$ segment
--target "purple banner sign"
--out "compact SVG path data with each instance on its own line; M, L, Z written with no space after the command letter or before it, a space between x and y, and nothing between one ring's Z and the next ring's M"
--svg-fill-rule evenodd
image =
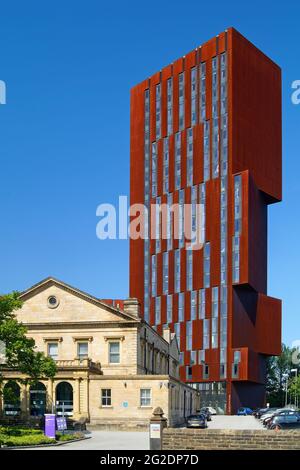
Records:
M57 430L60 431L67 430L67 425L66 418L62 417L58 417L57 419L56 417Z
M47 437L55 439L56 423L55 419L57 415L53 414L45 414L45 434Z

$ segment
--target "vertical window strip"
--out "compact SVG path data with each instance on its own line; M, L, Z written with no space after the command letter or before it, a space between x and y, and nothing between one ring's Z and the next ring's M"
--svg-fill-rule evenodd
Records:
M179 322L183 322L184 320L184 293L182 292L180 292L178 298L178 320Z
M168 79L167 84L167 131L169 137L172 134L173 130L173 79L172 77Z
M175 277L174 281L175 285L175 291L176 293L180 292L180 251L181 250L177 249L175 251L175 272L174 270Z
M199 319L205 319L205 314L206 296L205 289L200 289L199 292L199 315L198 313Z
M187 131L187 153L186 151L187 159L187 186L192 186L193 182L193 130L194 129L190 128Z
M163 255L163 292L165 295L168 294L168 290L169 272L169 254L168 252L164 252Z
M184 108L185 104L184 99L184 91L185 83L184 76L184 72L183 72L179 74L179 130L183 130L185 126L185 117Z
M193 250L186 250L186 282L187 290L190 291L193 289Z
M179 191L179 238L179 247L182 248L184 247L185 238L184 231L184 210L185 194L184 189L183 189Z
M205 241L206 221L206 187L205 183L201 183L199 186L199 202L202 206L201 217L200 225L201 231L201 240L200 240L204 245Z
M167 194L169 190L169 139L170 138L166 137L163 142L163 152L164 156L163 161L163 190L164 194Z
M173 299L172 295L169 294L167 297L167 323L169 324L173 322Z
M217 348L218 346L218 327L219 307L219 288L217 287L213 287L212 290L212 317L211 338L211 342L212 348Z
M157 197L156 200L155 211L155 215L156 213L155 219L156 241L156 253L159 253L161 249L161 197Z
M172 194L168 194L167 199L167 249L168 251L172 250L173 245L172 240L173 242L173 236L172 223L173 219L172 214L173 196Z
M180 343L181 335L181 327L179 322L178 322L174 324L174 331L176 335L177 340L179 349L179 351L181 347Z
M198 226L197 221L198 223L197 204L197 186L193 186L191 192L191 244L193 244L197 242L198 233L197 232Z
M147 322L149 322L150 306L150 279L149 275L150 267L150 255L149 248L150 248L148 231L149 227L149 217L150 195L150 93L148 88L144 95L144 200L145 206L148 210L145 215L145 228L144 251L144 317Z
M191 351L192 349L192 321L187 321L186 324L186 350Z
M209 342L210 334L210 320L208 319L204 319L203 324L203 348L204 350L209 349L209 345L210 341Z
M191 124L192 126L196 125L197 121L197 67L193 67L191 70Z
M151 260L151 269L152 287L152 297L156 297L157 293L157 264L156 255L152 255Z
M218 115L219 91L218 68L218 57L214 57L212 60L212 110L213 124L212 147L212 177L216 179L219 175L219 130Z
M156 297L155 300L155 325L160 325L161 321L161 297Z
M234 235L232 241L232 271L233 283L238 283L240 279L240 237L241 231L242 209L242 200L241 190L242 182L241 175L236 175L234 178Z
M191 309L191 316L190 314L191 320L197 320L197 291L195 290L194 289L191 293L191 306L190 311Z
M175 135L175 188L176 190L180 189L181 185L181 134L182 133L178 132Z
M205 62L200 64L199 69L200 79L199 77L200 83L199 106L199 110L200 122L205 122L206 118L206 64Z
M156 87L156 140L159 140L161 136L161 84L157 84Z
M210 122L205 120L204 125L204 132L203 136L204 140L203 144L204 162L204 181L208 181L210 178Z
M210 287L210 242L206 242L204 245L204 278L203 283L204 281L204 287L206 288Z
M152 146L152 190L152 197L156 197L157 195L157 143L153 141Z

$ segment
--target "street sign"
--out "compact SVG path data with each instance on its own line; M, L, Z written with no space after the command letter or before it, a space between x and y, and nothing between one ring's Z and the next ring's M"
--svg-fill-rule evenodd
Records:
M66 418L62 417L57 417L56 419L57 429L58 431L62 431L67 430L67 425Z

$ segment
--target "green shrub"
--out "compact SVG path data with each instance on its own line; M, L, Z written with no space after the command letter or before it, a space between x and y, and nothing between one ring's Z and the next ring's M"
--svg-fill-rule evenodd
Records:
M60 441L61 442L77 439L80 439L84 437L84 434L79 432L73 433L71 433L63 434L59 432L60 433L56 433L56 440Z
M49 438L45 436L41 431L39 435L32 434L15 436L10 436L3 434L0 435L0 441L1 445L12 446L31 446L43 444L47 444L55 442L54 439Z

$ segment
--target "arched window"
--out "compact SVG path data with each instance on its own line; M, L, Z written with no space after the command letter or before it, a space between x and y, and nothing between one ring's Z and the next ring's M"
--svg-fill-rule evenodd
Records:
M33 416L42 416L45 414L46 410L46 388L44 384L40 382L31 385L30 388L30 415Z
M56 390L56 409L57 415L73 416L73 388L71 384L67 382L61 382L57 385Z
M17 382L13 381L8 381L5 385L3 389L4 407L4 414L7 416L15 416L19 415L21 411L21 406L20 408L21 403L20 396L20 387Z

